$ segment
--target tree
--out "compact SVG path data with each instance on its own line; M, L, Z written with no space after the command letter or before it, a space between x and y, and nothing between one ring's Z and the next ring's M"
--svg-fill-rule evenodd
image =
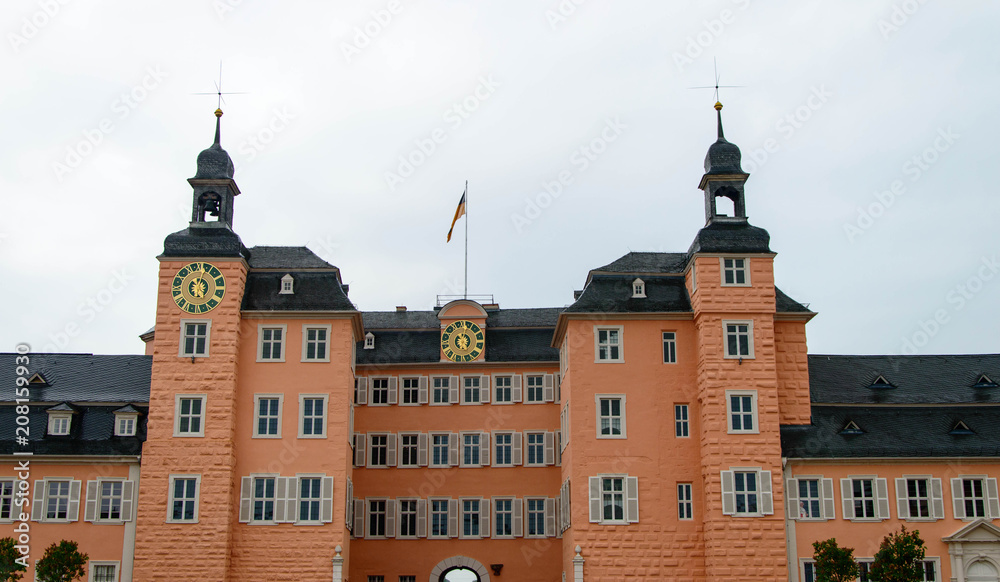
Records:
M919 535L919 531L908 532L904 524L899 532L892 532L884 537L876 554L870 572L870 580L877 582L919 582L923 580L923 560L925 556L924 542Z
M22 573L28 569L21 563L16 561L21 555L15 548L16 541L10 537L0 538L0 582L18 582L22 577Z
M45 550L43 557L36 562L36 569L39 580L46 582L71 582L86 575L85 566L89 558L87 554L81 554L78 550L78 543L71 541L62 540L58 543L54 543Z
M825 541L813 542L816 582L846 582L856 580L859 576L859 568L853 557L853 548L839 547L836 540L832 538Z

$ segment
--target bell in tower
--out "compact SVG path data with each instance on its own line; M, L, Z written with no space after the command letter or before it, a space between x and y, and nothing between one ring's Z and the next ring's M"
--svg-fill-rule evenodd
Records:
M744 192L744 185L749 176L741 167L741 153L739 147L725 140L721 116L722 104L718 101L715 105L718 118L718 139L709 149L704 162L705 172L698 187L704 191L705 201L706 224L717 222L747 222ZM732 202L732 216L720 211L718 198L725 198Z

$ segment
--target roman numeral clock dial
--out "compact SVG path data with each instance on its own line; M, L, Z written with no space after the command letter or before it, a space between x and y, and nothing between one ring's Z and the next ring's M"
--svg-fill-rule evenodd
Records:
M460 320L452 323L446 327L441 336L441 346L445 357L454 362L467 362L475 360L481 353L485 344L485 338L483 330L474 322L465 320Z
M203 262L193 262L181 268L173 277L171 293L174 301L181 310L193 314L202 314L210 311L220 304L225 294L226 286L225 279L221 271L212 264Z

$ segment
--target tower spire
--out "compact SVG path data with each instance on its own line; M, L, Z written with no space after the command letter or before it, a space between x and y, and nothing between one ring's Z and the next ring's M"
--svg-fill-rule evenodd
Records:
M224 114L220 107L215 110L215 115L217 118L216 128L215 131L214 146L219 146L221 149L221 116ZM721 117L720 119L720 136L721 134Z
M714 107L717 112L717 116L718 124L717 122L718 132L718 139L725 140L721 115L721 111L723 107L720 101L717 101Z

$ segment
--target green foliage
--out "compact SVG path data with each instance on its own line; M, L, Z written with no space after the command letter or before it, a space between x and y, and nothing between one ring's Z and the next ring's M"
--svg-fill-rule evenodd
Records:
M924 542L919 535L919 531L908 532L904 524L899 532L893 532L884 537L876 554L870 572L870 579L874 582L920 582L923 578L923 566L922 562L925 556Z
M5 537L0 540L0 582L18 582L22 577L22 572L26 571L26 567L15 561L22 555L15 548L16 543L13 537Z
M54 543L45 550L43 557L36 562L36 569L39 580L46 582L71 582L86 575L85 566L89 558L87 554L81 554L78 550L78 543L70 541L63 540L58 543Z
M816 582L846 582L856 580L859 576L859 568L853 557L853 548L839 547L835 538L813 543Z

